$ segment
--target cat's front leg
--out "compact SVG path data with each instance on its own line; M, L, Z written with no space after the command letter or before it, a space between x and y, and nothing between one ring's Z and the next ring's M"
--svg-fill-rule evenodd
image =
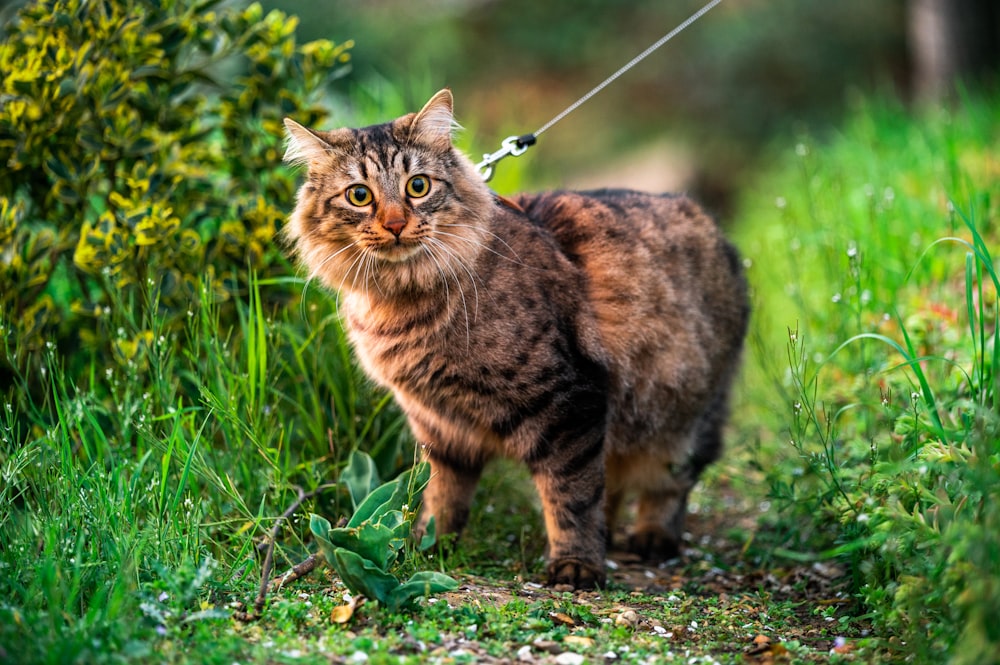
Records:
M435 532L439 539L444 536L460 534L468 519L470 505L482 471L482 465L460 462L429 450L425 455L425 459L430 463L431 473L428 485L424 492L420 515L413 532L419 540L426 532L429 520L433 515L435 522Z
M580 589L603 586L606 580L605 565L607 531L605 517L606 492L603 447L603 431L595 431L584 440L577 440L571 452L531 465L533 475L542 503L548 539L548 584L553 585L567 585Z

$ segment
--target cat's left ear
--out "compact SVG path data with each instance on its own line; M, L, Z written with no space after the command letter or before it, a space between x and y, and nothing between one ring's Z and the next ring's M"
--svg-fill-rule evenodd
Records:
M449 89L442 89L429 100L420 112L414 117L410 126L409 136L410 140L441 149L449 149L452 145L452 132L459 127L454 119L453 108L453 98Z

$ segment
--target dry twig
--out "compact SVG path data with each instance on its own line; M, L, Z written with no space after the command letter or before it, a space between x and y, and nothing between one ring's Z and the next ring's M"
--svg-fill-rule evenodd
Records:
M296 486L297 498L275 522L267 539L258 546L258 551L265 550L265 555L261 575L261 582L258 593L249 611L238 611L233 614L238 621L248 622L255 621L261 617L269 588L275 584L280 586L299 579L315 569L319 562L317 555L311 555L306 559L293 567L287 572L272 579L270 577L273 567L275 543L284 521L290 518L301 506L305 502L313 498L322 492L336 486L336 482L319 486L311 492L306 492L300 487Z

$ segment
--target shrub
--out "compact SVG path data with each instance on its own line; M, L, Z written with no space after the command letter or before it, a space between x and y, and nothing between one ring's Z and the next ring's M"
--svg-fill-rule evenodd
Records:
M287 272L285 263L271 243L294 194L293 178L281 168L281 118L287 114L314 125L326 114L316 102L326 84L345 70L350 45L319 41L298 45L294 33L296 21L275 10L265 15L258 3L241 10L211 0L195 3L181 0L101 2L81 0L38 0L23 7L7 28L0 50L2 80L0 114L0 320L0 389L15 381L32 390L37 389L46 345L67 358L69 374L84 372L91 362L139 371L138 352L150 343L154 318L160 330L177 330L200 300L199 282L206 277L217 299L226 300L244 291L251 271L263 278ZM138 326L125 330L108 315L115 308L131 308ZM222 323L237 324L231 310ZM271 298L282 296L280 289L268 289Z

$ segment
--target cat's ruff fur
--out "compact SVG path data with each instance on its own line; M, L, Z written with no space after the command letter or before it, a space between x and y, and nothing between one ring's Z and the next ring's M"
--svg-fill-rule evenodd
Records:
M317 132L288 120L288 161L308 165L308 177L284 232L310 275L341 294L341 311L362 366L374 380L392 390L433 468L421 520L434 514L440 534L462 530L482 467L493 456L509 456L528 464L541 497L548 537L549 583L586 587L603 583L606 542L621 500L627 492L638 492L637 518L628 547L646 557L669 558L679 548L688 493L704 467L719 455L729 388L737 366L749 312L740 260L713 220L689 199L619 190L519 196L506 205L491 192L468 159L452 147L452 96L444 89L419 112L375 127Z

